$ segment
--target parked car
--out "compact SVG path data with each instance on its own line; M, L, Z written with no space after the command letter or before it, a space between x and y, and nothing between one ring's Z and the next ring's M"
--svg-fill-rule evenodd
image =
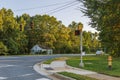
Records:
M96 55L103 55L105 53L101 50L97 50L96 53Z

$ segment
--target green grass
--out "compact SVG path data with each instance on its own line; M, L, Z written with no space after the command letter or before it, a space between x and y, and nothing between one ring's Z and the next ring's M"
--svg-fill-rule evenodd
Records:
M85 76L72 73L66 72L59 72L59 74L61 74L65 76L70 77L77 80L98 80L90 77Z
M54 58L44 61L44 64L49 64L53 61L57 59L55 58Z
M59 58L54 58L44 61L44 64L49 64L53 61L60 60L67 60L69 58L65 57L57 57Z
M108 64L107 57L109 56L85 56L84 58L83 56L83 61L85 65L86 66L82 69L85 69L95 71L99 73L105 74L113 76L117 76L120 77L120 58L113 58L113 61L112 70L109 70L108 68ZM80 61L80 57L71 57L67 60L67 64L74 67L80 68L79 65Z

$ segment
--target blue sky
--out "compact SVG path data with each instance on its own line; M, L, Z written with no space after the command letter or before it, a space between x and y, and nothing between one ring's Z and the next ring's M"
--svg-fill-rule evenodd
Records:
M23 15L21 14L26 13L32 16L37 15L35 14L39 14L42 15L47 14L51 16L53 16L57 18L57 20L61 20L64 25L68 26L72 21L79 22L83 23L84 27L83 29L87 31L91 31L94 32L95 30L88 25L88 24L90 20L91 19L89 19L85 16L84 15L79 9L78 11L78 7L81 7L81 3L76 1L77 0L0 0L0 8L4 8L3 7L8 9L12 9L12 10L14 13L14 15Z

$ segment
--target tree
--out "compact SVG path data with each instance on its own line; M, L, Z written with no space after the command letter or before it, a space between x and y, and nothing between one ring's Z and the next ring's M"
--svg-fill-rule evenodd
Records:
M2 54L7 55L7 51L8 51L7 47L1 42L0 43L0 55L4 55Z
M70 47L69 40L69 34L70 30L66 27L63 25L62 24L62 23L59 24L61 25L57 27L59 27L58 30L58 31L55 36L56 40L56 42L54 44L55 48L58 52L59 53L66 53L67 49Z
M82 1L82 4L83 2L85 8L82 10L85 14L86 15L91 19L90 25L94 28L95 28L99 31L100 31L99 39L102 43L102 46L106 48L107 48L107 52L108 52L114 56L120 56L120 45L119 47L120 41L120 26L119 28L120 24L119 25L120 21L120 16L119 18L120 12L120 1L118 0L79 0L77 1Z
M69 34L70 36L69 40L70 40L71 47L72 51L71 52L75 53L79 53L80 51L80 36L75 36L75 30L78 29L78 25L79 25L83 24L79 22L80 23L77 23L73 21L68 27L70 30ZM83 26L82 25L82 27L83 27Z
M42 15L44 16L39 15L35 15L35 16L30 17L29 21L25 21L28 22L27 25L29 22L29 25L25 31L28 38L28 47L29 51L35 44L38 44L45 47L54 49L55 47L54 48L54 43L56 40L55 35L57 31L57 27L58 23L56 19L57 18L52 17L48 15ZM30 22L33 22L34 26L33 24L34 29L33 27L31 30L30 25L31 27Z
M2 12L0 10L0 31L4 30L3 29L2 25L3 23L2 16Z
M21 24L18 24L17 19L15 18L13 13L12 10L8 9L8 10L4 8L3 7L0 11L0 15L2 18L2 24L1 25L2 29L0 31L0 36L1 40L6 47L8 48L8 52L11 54L18 54L20 51L21 45L20 47L21 43L21 40L24 40L20 37L22 36L22 37L25 35L21 34L19 25Z

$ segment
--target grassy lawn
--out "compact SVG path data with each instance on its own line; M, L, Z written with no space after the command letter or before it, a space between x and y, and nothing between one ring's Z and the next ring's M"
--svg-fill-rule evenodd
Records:
M70 77L77 80L98 80L96 79L85 76L72 73L64 72L59 72L59 74L63 74L62 75Z
M119 76L120 78L120 58L113 58L113 63L112 70L109 70L108 67L108 60L107 62L108 56L85 56L83 57L83 61L85 65L86 66L82 69L85 69L95 71L99 73L101 73L114 76ZM67 64L74 67L80 68L79 65L80 61L80 57L69 57L68 61L67 59Z
M67 60L69 58L65 57L61 57L57 58L54 58L44 61L44 64L49 64L53 61L60 60Z

